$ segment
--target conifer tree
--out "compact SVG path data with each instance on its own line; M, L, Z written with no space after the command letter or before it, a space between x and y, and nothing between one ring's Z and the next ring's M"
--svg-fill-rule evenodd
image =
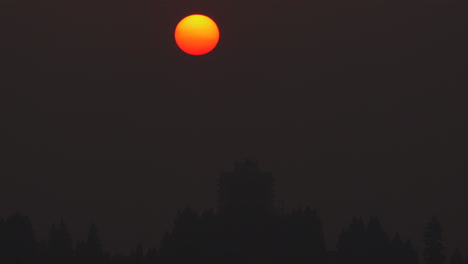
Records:
M398 232L397 232L391 241L390 246L390 262L393 264L403 263L404 255L404 246L402 241Z
M4 256L11 261L12 260L23 263L28 263L32 262L36 252L36 246L35 235L29 217L24 215L17 211L15 214L7 218L3 225L3 231L4 241L3 246Z
M54 224L49 232L48 245L48 254L50 258L53 258L60 262L72 257L74 252L72 239L67 227L67 226L62 219L57 228Z
M96 225L92 224L89 229L87 238L86 242L82 245L83 248L84 258L83 258L86 264L104 263L106 259L108 257L104 252L102 246L101 240Z
M414 247L413 248L412 244L410 240L407 240L405 243L403 250L404 256L404 262L402 263L411 264L418 264L419 262L419 258L418 253Z
M463 257L459 249L455 249L450 257L449 264L463 264Z
M143 252L143 247L141 241L137 246L137 247L135 251L135 263L138 264L142 264L144 259Z
M424 241L425 245L423 253L423 257L426 264L443 264L446 257L444 253L445 248L443 244L442 233L442 229L441 225L439 221L436 217L432 217L428 223L425 230L424 235Z

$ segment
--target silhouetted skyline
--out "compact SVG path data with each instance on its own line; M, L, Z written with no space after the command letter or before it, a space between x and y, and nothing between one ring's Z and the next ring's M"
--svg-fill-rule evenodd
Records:
M29 217L18 212L4 219L0 217L0 262L8 264L38 264L42 263L53 264L84 263L107 264L116 263L139 264L203 262L230 263L279 263L351 264L355 263L370 264L374 263L397 264L443 264L447 259L449 264L463 264L468 263L458 248L450 249L446 247L444 239L444 229L436 216L431 217L424 227L424 240L422 252L415 249L411 240L401 238L399 231L392 234L384 229L378 217L372 216L367 222L361 217L353 217L351 223L341 230L335 247L327 248L321 216L309 206L286 212L280 207L274 206L274 188L271 173L262 171L255 160L236 161L233 171L222 173L219 180L219 210L208 209L200 213L188 207L178 211L171 228L164 233L158 247L144 247L141 241L126 254L115 254L108 251L102 241L97 227L94 223L89 226L86 240L74 240L66 224L62 218L59 224L52 224L46 240L37 238Z
M61 1L57 0L7 0L0 3L0 217L5 218L18 210L31 218L38 238L47 239L52 224L64 219L74 239L85 242L91 223L99 228L103 245L113 252L127 252L141 241L145 247L157 247L165 232L170 229L178 211L188 207L197 212L218 207L218 178L222 172L229 172L234 161L246 158L258 160L260 169L271 172L275 184L274 207L282 203L285 212L309 206L320 214L328 249L337 245L340 229L349 225L353 217L380 217L384 231L411 240L418 252L422 252L424 225L432 216L437 216L444 229L444 241L448 249L460 248L462 255L468 255L468 201L467 152L468 146L467 97L466 0L425 1L421 0L319 0L315 1L295 0L199 0L195 1L141 0L123 2L104 0ZM197 57L181 53L174 41L174 28L180 19L192 13L206 14L215 20L220 30L220 43L210 54Z

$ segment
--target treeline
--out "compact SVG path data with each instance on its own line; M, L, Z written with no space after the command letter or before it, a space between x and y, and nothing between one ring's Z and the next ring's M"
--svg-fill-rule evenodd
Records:
M335 250L327 250L320 217L315 211L307 207L287 213L275 213L222 211L216 212L209 210L199 213L188 208L180 211L176 217L172 230L164 234L159 249L153 248L146 249L140 244L126 256L113 256L104 250L97 227L93 224L89 228L87 239L83 241L74 241L64 221L51 225L47 240L37 241L30 218L20 213L16 213L4 219L0 219L0 263L5 264L69 264L127 263L132 264L210 262L225 263L269 263L372 264L376 263L387 264L467 264L458 248L451 252L450 256L445 255L446 250L442 238L442 227L435 216L427 223L424 235L424 248L422 254L418 254L409 240L403 240L398 233L391 235L384 231L378 218L372 217L366 222L361 218L355 217L347 228L341 231Z

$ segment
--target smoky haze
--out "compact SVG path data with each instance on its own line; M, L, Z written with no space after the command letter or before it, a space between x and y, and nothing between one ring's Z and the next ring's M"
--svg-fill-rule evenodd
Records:
M262 167L272 172L276 182L277 195L287 210L308 205L316 209L322 218L328 248L334 248L340 230L350 222L352 216L380 216L387 231L398 232L414 241L417 248L421 248L423 227L430 216L437 215L443 224L448 248L460 247L468 255L466 196L467 181L466 154L468 128L466 120L466 10L464 1L181 1L45 1L4 1L1 13L1 48L2 90L0 98L0 178L0 215L6 216L18 209L31 216L39 237L44 239L51 225L63 216L76 238L84 239L90 222L99 226L105 244L114 252L127 252L140 240L146 245L158 245L163 232L170 229L177 210L189 206L198 210L216 207L217 178L222 171L230 170L234 161L245 158L258 159ZM174 43L173 32L178 20L192 13L206 14L216 21L220 29L220 42L213 52L201 57L187 56Z

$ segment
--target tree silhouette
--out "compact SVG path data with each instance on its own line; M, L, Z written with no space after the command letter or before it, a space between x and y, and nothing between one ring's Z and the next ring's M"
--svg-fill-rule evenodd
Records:
M366 226L362 218L354 217L349 227L341 232L337 243L336 262L341 263L401 263L410 259L405 254L405 248L398 233L390 240L387 234L382 228L379 219L376 217L370 217L368 224ZM335 259L334 255L331 256Z
M462 254L461 253L459 249L457 247L452 253L449 260L449 264L462 264L464 263Z
M81 259L86 257L86 246L84 241L80 240L79 239L76 243L75 249L75 253L78 258Z
M368 223L366 232L365 245L365 249L368 253L369 257L369 263L388 263L390 258L389 254L390 244L389 238L386 232L384 232L381 226L380 221L377 217L371 217Z
M6 238L4 223L4 219L2 218L0 218L0 261L4 260L5 258L6 253L5 250L7 241Z
M327 251L322 223L316 211L308 207L293 210L287 214L283 211L255 210L228 207L218 211L206 210L200 214L189 207L179 211L174 220L172 229L165 233L160 243L160 249L152 248L145 250L141 243L126 256L111 256L104 251L97 228L94 224L90 225L86 240L74 243L66 225L62 219L59 224L51 225L47 240L37 243L29 218L18 212L4 219L0 217L0 264L7 264L174 264L194 262L232 263L251 263L332 264L419 264L419 255L409 240L404 243L398 232L390 239L377 217L370 217L366 225L362 217L353 217L351 223L340 233L335 251ZM441 225L436 217L432 217L425 228L424 237L425 245L423 255L425 264L443 264L445 259ZM448 264L466 264L460 251L456 248L450 256Z
M90 227L86 241L77 241L75 251L72 238L64 221L52 225L46 242L36 242L29 218L17 212L5 220L0 218L0 264L100 264L113 263L139 264L203 262L230 263L278 263L352 264L356 263L365 264L377 263L400 264L418 264L418 254L408 239L404 244L399 233L395 233L391 240L383 229L377 217L371 217L366 225L361 217L354 217L349 226L342 231L339 237L336 252L326 250L321 221L316 211L308 207L294 210L290 213L269 213L237 212L207 210L200 214L189 208L179 211L171 231L165 233L161 242L159 252L154 248L144 249L140 242L129 256L117 256L112 258L104 252L97 228L93 223ZM434 216L426 226L424 256L425 264L442 264L444 260L441 225ZM448 264L465 264L461 251L456 248L450 256Z
M101 240L97 228L94 224L91 224L89 228L87 237L86 241L78 241L76 244L76 254L77 258L80 263L92 263L90 264L98 263L102 263L106 261L106 258L109 258L109 256L105 254L103 250Z
M442 231L441 224L435 216L430 219L427 225L424 234L424 241L425 245L423 253L423 257L426 264L442 264L445 259L444 250L445 248L443 244L442 235Z
M174 256L173 246L171 234L170 236L169 232L164 232L163 236L160 243L160 254L161 256L166 258L167 257Z
M85 248L87 256L91 257L95 257L98 258L103 256L103 251L100 237L98 233L97 227L93 224L92 224L89 229L88 235Z
M364 222L362 218L353 217L352 222L347 229L343 230L342 231L339 236L337 246L337 261L340 263L355 263L363 263L367 262L366 238L365 236L366 228Z
M147 264L152 264L157 263L158 259L158 256L156 248L148 248L148 249L145 256L144 263Z
M419 259L417 251L414 248L410 240L407 240L405 243L403 250L404 257L402 263L409 264L417 264L419 263Z
M390 246L390 255L389 262L393 264L401 263L404 262L405 257L404 254L404 246L402 241L398 232L397 232L391 241Z
M134 261L137 264L143 264L144 258L143 247L141 241L137 246L135 252L131 255L133 255Z
M198 241L198 214L190 208L186 208L177 214L173 227L172 234L173 238L176 243L173 244L175 250L178 256L185 257L193 257L199 255L200 251Z
M316 212L309 207L303 209L293 210L290 215L286 215L283 219L284 223L283 229L285 233L281 238L276 238L284 241L277 250L284 252L281 255L300 257L301 261L312 262L323 261L326 254L325 241L321 221ZM274 227L270 232L277 232Z
M2 248L3 260L6 263L31 263L34 259L36 251L36 246L35 235L29 218L17 211L15 214L7 218L2 225L2 235L0 238L3 242L0 242Z
M46 264L50 262L49 259L48 245L47 241L43 240L40 240L36 245L36 257L37 263L42 264L42 263Z
M48 249L47 247L49 261L53 263L62 263L66 261L69 261L74 254L73 243L71 236L66 225L62 219L57 229L55 225L52 225L51 229L49 233L48 244Z

